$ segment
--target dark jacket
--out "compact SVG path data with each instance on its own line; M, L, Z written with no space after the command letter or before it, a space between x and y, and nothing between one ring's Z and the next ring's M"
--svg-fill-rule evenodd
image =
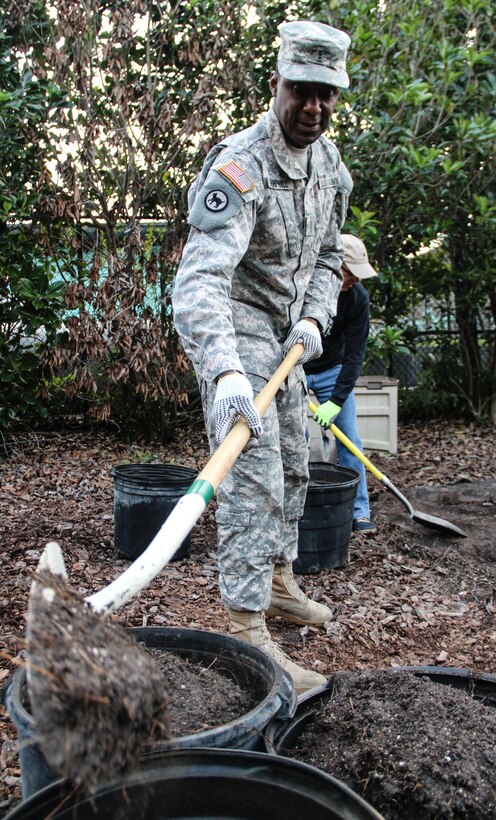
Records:
M366 289L359 283L355 283L348 291L340 293L337 306L337 313L334 319L331 331L327 336L322 335L323 353L319 359L311 361L304 365L305 372L309 374L320 373L342 363L341 370L335 385L332 395L327 398L341 407L353 389L359 375L365 353L369 329L369 298Z

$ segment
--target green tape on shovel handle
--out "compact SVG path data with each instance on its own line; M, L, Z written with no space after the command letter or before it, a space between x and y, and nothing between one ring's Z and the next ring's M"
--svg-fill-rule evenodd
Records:
M214 494L214 487L208 481L204 480L196 479L191 485L188 490L186 494L197 494L201 496L204 500L206 505L210 501Z

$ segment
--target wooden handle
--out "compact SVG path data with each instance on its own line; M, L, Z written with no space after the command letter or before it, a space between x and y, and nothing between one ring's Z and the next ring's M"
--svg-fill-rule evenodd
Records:
M206 505L244 448L250 437L250 431L244 420L240 419L212 456L184 496L180 499L147 548L133 563L129 568L105 588L86 599L93 608L101 612L111 612L121 606L149 584L169 561L202 514ZM260 415L264 414L281 385L292 369L300 359L304 349L301 344L296 344L290 351L270 380L254 400L255 405Z
M198 476L198 481L207 481L216 490L246 445L250 437L250 431L244 419L240 419L219 446ZM280 387L293 368L299 361L304 351L303 344L296 344L290 350L276 371L254 400L255 406L261 417L265 413Z

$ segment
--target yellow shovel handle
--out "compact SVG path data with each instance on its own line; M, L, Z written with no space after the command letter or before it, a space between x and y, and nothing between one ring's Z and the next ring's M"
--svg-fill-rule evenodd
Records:
M333 422L329 428L336 438L338 438L364 465L378 480L382 481L384 477L383 475L356 446ZM309 406L312 413L316 413L318 408L312 401L309 401Z

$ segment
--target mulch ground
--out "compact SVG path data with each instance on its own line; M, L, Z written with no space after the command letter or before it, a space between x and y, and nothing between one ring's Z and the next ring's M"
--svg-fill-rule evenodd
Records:
M401 490L417 510L447 519L467 532L467 539L444 534L415 523L401 503L372 477L368 476L372 510L379 531L373 536L355 535L351 538L349 560L345 567L297 577L307 594L331 606L334 618L325 628L297 627L273 618L269 625L274 637L295 661L328 675L338 670L371 670L403 665L443 665L496 673L496 566L494 555L496 512L496 462L493 427L481 428L472 425L439 422L398 428L398 455L369 453L373 461ZM27 432L0 442L0 516L2 535L3 569L0 584L0 608L3 662L0 674L3 683L23 659L29 586L43 546L52 539L61 543L71 586L84 597L98 590L129 566L130 561L116 553L113 544L114 519L112 466L128 462L169 462L200 470L208 459L201 419L197 419L178 429L175 440L167 445L131 445L113 433L88 431L77 427L61 431ZM147 589L110 618L124 626L177 626L225 632L228 620L219 599L217 584L215 502L211 503L192 533L189 555L168 565ZM5 709L0 706L0 814L8 812L21 798L15 732Z

